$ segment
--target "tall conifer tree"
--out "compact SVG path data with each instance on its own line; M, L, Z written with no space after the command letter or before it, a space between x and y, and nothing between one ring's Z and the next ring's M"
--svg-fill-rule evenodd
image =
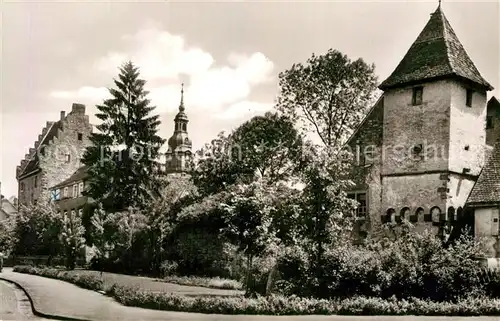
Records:
M146 97L149 92L144 89L146 81L139 78L139 69L130 60L120 68L119 78L114 80L116 88L109 89L112 98L104 100L103 105L97 105L98 112L96 116L103 122L97 126L98 132L92 133L90 139L93 144L86 151L83 158L83 162L88 168L89 178L86 194L96 200L102 203L105 210L109 212L123 210L130 206L136 206L141 207L151 196L157 184L159 165L158 159L160 147L166 142L157 133L160 122L158 115L151 115L155 108Z

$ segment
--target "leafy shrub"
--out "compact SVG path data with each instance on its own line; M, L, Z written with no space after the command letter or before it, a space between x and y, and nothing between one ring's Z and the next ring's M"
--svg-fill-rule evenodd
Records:
M15 266L13 269L14 272L30 274L56 279L62 280L67 282L72 283L83 288L91 290L103 290L104 286L102 279L98 277L93 275L79 274L73 274L63 270L52 268L43 268L28 266Z
M456 301L465 295L477 297L485 295L493 296L500 283L498 274L485 274L475 258L482 254L481 244L470 237L463 236L450 245L445 247L431 232L420 234L403 230L395 241L372 242L362 247L345 244L326 250L321 263L317 265L311 264L315 261L302 247L292 247L284 251L278 265L281 278L276 287L279 293L289 295L310 296L324 298L344 298L361 296L389 298L393 296L403 299L412 297L437 301Z
M173 261L167 260L161 263L160 270L162 276L167 277L165 276L170 276L176 273L178 269L178 266L177 262Z
M311 299L293 296L289 297L277 296L252 298L236 297L193 297L167 293L148 292L135 288L119 286L114 285L109 293L119 302L125 305L152 309L187 312L226 314L301 315L327 315L331 314L350 315L417 315L440 316L451 316L462 315L467 316L490 315L500 316L500 300L482 298L466 299L453 303L434 302L418 299L400 300L395 298L385 299L380 298L358 297L339 300Z
M15 272L29 274L37 274L35 273L35 269L33 266L29 265L16 265L18 266L14 266L13 271Z

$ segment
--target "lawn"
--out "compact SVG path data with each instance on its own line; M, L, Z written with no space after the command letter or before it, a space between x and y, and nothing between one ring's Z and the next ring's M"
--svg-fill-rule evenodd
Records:
M236 296L243 295L243 292L238 290L222 289L211 288L200 286L183 285L167 282L157 279L146 277L126 275L113 273L103 272L102 277L104 283L104 287L107 291L113 284L130 287L137 287L145 291L154 292L169 292L185 295L228 296ZM97 276L98 278L101 272L88 270L75 270L67 272L71 274L90 275Z
M218 277L210 278L206 277L186 276L168 276L159 281L189 286L195 286L212 288L216 289L239 290L243 287L241 283L235 280L219 278Z

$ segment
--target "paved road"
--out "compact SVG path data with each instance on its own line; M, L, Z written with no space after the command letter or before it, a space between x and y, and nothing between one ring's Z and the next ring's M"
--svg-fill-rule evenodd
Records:
M23 291L18 288L14 285L10 283L4 281L0 281L0 320L4 321L9 320L48 320L34 316L31 310L31 306L28 300Z
M196 321L318 321L411 321L498 321L499 317L427 317L405 316L310 316L257 316L235 315L214 315L151 310L122 306L111 298L100 294L96 292L83 289L66 282L37 276L12 272L12 269L5 269L0 276L17 282L29 293L37 310L45 314L62 316L80 319L100 321L123 320L166 321L170 320L175 321L191 320ZM13 310L12 299L6 297L5 302L8 302L9 309Z

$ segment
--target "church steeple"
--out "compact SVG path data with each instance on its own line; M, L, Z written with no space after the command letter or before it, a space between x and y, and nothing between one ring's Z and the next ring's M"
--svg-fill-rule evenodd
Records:
M181 85L181 97L179 107L179 111L174 119L174 132L168 141L167 162L166 167L168 173L185 172L187 169L187 164L186 160L191 156L192 143L188 136L187 127L189 121L185 112L184 99L184 84Z
M179 107L179 111L182 112L184 112L185 109L184 104L184 91L183 86L184 88L184 83L182 83L181 86L181 99Z

